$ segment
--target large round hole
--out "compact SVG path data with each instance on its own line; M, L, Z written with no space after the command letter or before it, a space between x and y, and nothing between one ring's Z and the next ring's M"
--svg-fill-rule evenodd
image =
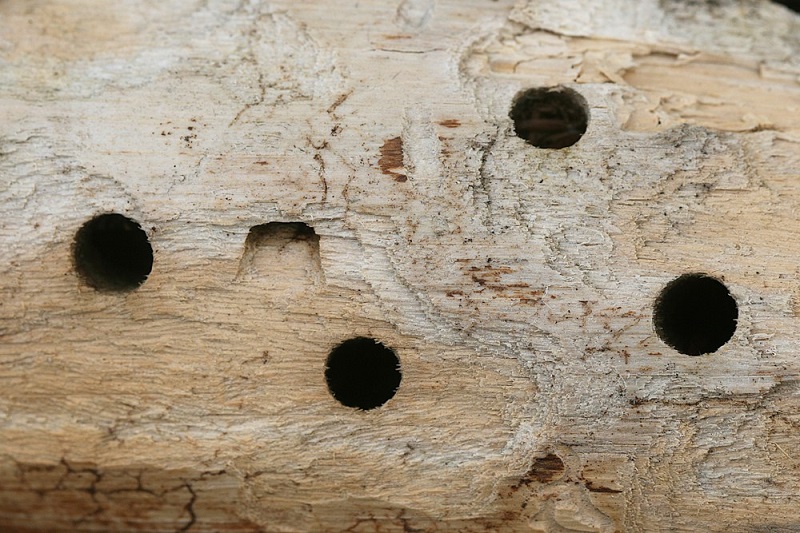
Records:
M127 291L135 289L143 283L151 272L153 261L153 251L146 234L137 222L120 214L105 214L94 217L84 224L76 233L73 248L73 257L76 270L85 282L98 290L109 291Z
M774 0L778 3L784 6L797 13L800 13L800 0Z
M695 356L715 352L727 342L733 335L737 326L738 310L736 302L724 284L714 278L704 274L685 274L668 283L662 290L655 303L653 321L655 331L665 343L683 354Z
M328 356L325 374L329 390L335 399L346 406L367 410L381 406L394 396L401 381L400 361L393 351L374 339L358 337L346 341L334 348Z
M522 91L514 99L509 115L513 121L516 135L536 147L552 149L560 149L574 145L586 131L589 119L589 109L586 100L577 92L568 88L559 86L550 88L533 88Z

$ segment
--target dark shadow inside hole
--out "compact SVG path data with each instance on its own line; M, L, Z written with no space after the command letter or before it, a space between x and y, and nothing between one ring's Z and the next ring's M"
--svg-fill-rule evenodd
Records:
M137 222L122 215L113 213L96 216L84 224L76 233L73 245L73 259L75 268L80 277L90 286L102 291L127 291L135 289L141 285L151 273L153 262L153 251L146 234Z
M320 239L313 227L301 222L270 222L251 227L245 242L244 250L237 274L238 280L259 280L265 282L274 282L275 287L282 287L287 290L317 283L323 278L320 251Z
M799 14L800 14L800 0L772 0L775 2L782 5Z
M736 329L738 316L738 308L736 302L723 283L712 277L702 274L685 274L668 283L655 301L653 320L655 331L664 342L681 353L693 356L715 352L731 339Z
M587 130L589 118L589 109L586 100L577 91L560 86L551 88L533 88L520 92L514 99L509 116L513 121L516 135L536 147L552 149L562 149L576 144Z
M393 351L374 339L358 337L344 342L332 350L328 357L325 374L329 390L335 399L346 406L367 410L381 406L394 396L401 382L400 361Z
M319 238L313 228L307 224L300 222L271 222L251 227L247 238L246 245L257 245L265 241L269 242L302 241L306 241L313 242L318 244Z

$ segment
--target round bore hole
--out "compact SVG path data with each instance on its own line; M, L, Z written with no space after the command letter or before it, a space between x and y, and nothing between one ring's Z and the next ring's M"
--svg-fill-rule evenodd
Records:
M655 302L653 321L654 328L659 337L668 345L681 353L694 356L715 352L733 337L737 325L738 309L736 302L722 282L705 274L684 274L669 283L664 287Z
M774 0L779 4L780 4L797 13L800 14L800 0Z
M394 396L401 382L400 362L394 351L374 339L358 337L346 341L334 348L328 356L325 375L329 390L335 399L346 406L367 410L381 406Z
M137 222L120 214L105 214L94 217L84 224L76 233L73 248L73 257L76 270L86 283L98 290L107 291L127 291L135 289L144 282L152 270L153 258L153 251L146 234Z
M560 86L549 88L533 88L522 91L514 98L509 116L513 121L516 135L537 148L560 149L575 145L586 131L589 119L589 109L585 98L576 91L565 87Z

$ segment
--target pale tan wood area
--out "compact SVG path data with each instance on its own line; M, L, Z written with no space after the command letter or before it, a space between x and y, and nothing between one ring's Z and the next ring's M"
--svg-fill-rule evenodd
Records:
M768 1L308 0L0 0L0 529L7 531L337 531L800 532L800 16ZM655 300L667 283L686 273L706 273L724 284L738 307L734 334L714 353L687 356L662 341L653 324ZM153 250L152 272L134 290L98 290L76 257L76 232L103 213L118 213L141 225ZM403 379L392 398L372 410L347 407L328 390L325 362L335 346L354 337L374 338L398 356ZM517 136L509 113L520 90L557 86L572 89L584 98L589 125L578 142L566 148L536 148Z

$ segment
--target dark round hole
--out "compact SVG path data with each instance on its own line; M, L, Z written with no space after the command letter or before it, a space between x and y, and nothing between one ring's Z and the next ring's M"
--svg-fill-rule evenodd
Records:
M774 0L778 3L783 5L796 13L800 13L800 0Z
M334 398L345 406L368 410L381 406L395 395L401 381L400 361L393 351L374 339L359 337L345 341L332 350L328 357L325 375L329 389Z
M668 283L662 290L655 303L653 321L655 331L665 343L683 354L695 356L715 352L733 336L737 325L738 311L736 302L722 282L705 274L685 274Z
M589 119L589 109L586 100L577 92L568 88L559 86L550 88L533 88L520 92L514 99L509 116L513 121L516 135L534 146L541 148L560 149L575 145L586 131Z
M102 291L127 291L135 289L144 282L152 270L153 258L153 251L146 234L137 222L120 214L104 214L95 217L84 224L76 233L73 248L73 257L76 270L88 285Z

